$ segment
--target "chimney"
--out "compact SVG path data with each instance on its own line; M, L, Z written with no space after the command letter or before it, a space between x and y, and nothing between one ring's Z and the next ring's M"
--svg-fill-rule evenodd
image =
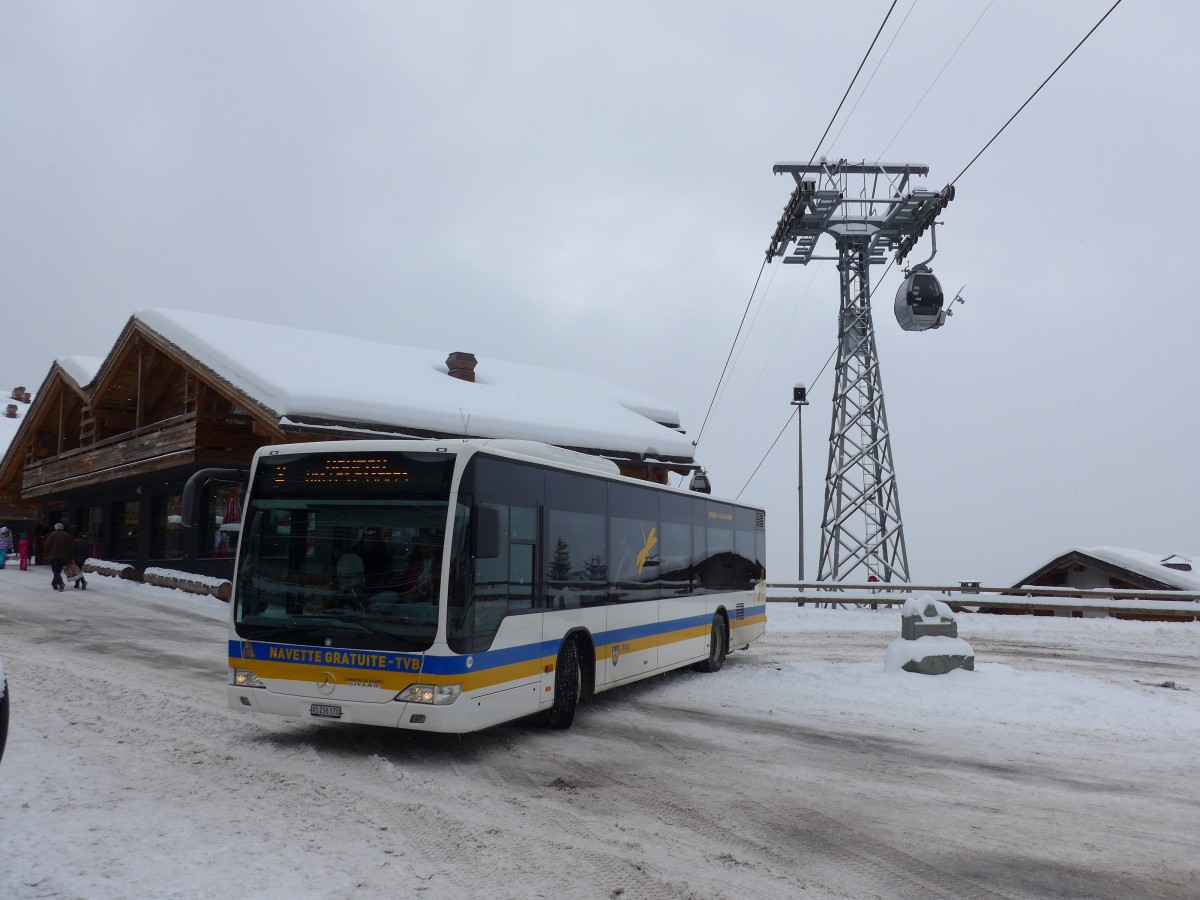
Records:
M475 382L475 369L478 361L473 354L462 352L451 352L447 358L446 364L449 370L448 374L452 377L471 382Z
M8 404L6 407L5 416L11 418L16 418L17 414L18 408L16 404Z
M11 395L11 399L16 400L22 400L26 392L24 386L19 386L14 388Z

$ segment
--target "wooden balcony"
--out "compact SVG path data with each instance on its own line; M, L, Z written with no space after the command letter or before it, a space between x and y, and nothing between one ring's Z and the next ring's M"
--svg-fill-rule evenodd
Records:
M61 493L134 475L143 474L195 462L197 445L197 422L194 413L151 424L136 430L108 438L91 446L71 450L60 455L27 464L23 470L22 493L25 500Z

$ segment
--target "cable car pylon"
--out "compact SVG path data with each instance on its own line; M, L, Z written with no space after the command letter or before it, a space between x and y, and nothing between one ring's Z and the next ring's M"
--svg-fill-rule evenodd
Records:
M871 581L907 583L911 582L870 304L870 265L882 263L890 252L900 264L954 196L952 184L938 192L910 186L911 178L927 176L929 167L917 164L852 163L822 159L814 164L775 164L774 173L793 175L796 185L766 250L767 262L781 256L785 263L804 265L815 259L837 262L840 286L838 342L818 574L818 581ZM895 300L895 314L902 329L919 331L938 327L945 322L944 295L928 264L932 257L908 271ZM833 237L837 256L814 256L821 235Z

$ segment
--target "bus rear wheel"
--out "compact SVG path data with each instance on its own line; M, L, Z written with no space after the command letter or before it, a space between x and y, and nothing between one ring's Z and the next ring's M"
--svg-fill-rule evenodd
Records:
M720 613L715 613L711 625L709 654L707 659L695 666L697 670L711 673L719 671L722 667L726 656L727 642L727 630L724 618Z
M573 639L568 638L561 646L556 663L554 700L546 720L547 728L564 729L571 727L579 701L582 680L578 647Z

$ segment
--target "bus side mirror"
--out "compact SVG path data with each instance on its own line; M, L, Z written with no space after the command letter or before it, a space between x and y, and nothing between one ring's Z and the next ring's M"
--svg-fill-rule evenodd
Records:
M475 553L477 559L493 559L500 556L500 517L498 508L487 506L475 508L473 517L475 533Z
M195 527L197 523L199 494L203 487L210 481L245 485L248 474L246 470L230 468L204 468L193 473L184 486L181 505L181 517L184 527Z

